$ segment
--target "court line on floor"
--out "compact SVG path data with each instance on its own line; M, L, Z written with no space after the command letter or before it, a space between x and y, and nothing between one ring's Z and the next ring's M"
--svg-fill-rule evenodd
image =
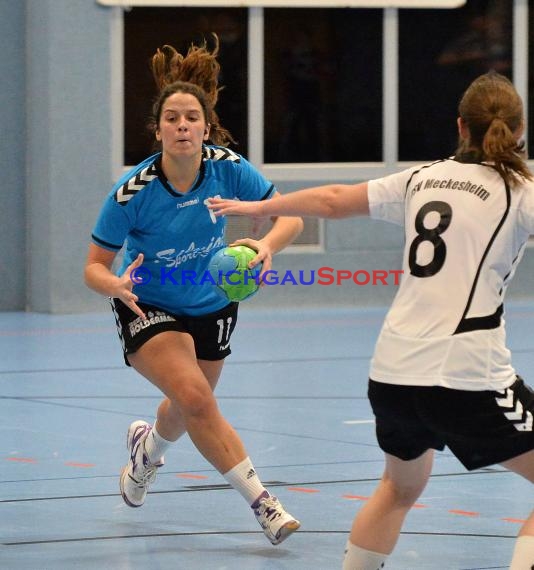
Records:
M369 354L364 355L354 355L346 356L338 355L319 357L302 357L241 360L238 361L229 359L225 363L225 367L256 365L262 365L266 364L275 365L281 364L329 362L344 362L369 360L373 357ZM7 375L32 374L36 374L84 372L126 371L130 373L130 369L124 365L111 365L109 366L95 366L64 368L36 369L20 369L0 370L0 376ZM508 345L509 350L514 354L527 354L534 353L534 347L520 348L515 349Z
M313 485L317 486L347 484L354 485L365 483L375 483L379 481L381 477L367 477L363 478L304 481L293 481L293 482L274 480L263 481L266 488L276 487L281 487L308 488ZM117 496L117 492L111 493L96 493L84 495L71 495L40 497L30 497L11 499L0 499L0 504L44 501L48 501L101 498ZM174 494L194 492L217 491L232 490L231 486L225 483L217 484L185 485L178 489L158 490L151 491L152 495ZM480 471L466 472L462 472L436 473L431 475L431 480L446 477L467 477L481 475L486 475L509 474L508 470L489 469ZM309 464L292 465L276 466L276 468L285 468L297 466L306 466ZM185 472L169 472L161 475L172 475L177 476ZM257 470L272 468L264 466L259 466ZM115 473L113 476L104 476L107 477L117 477ZM87 478L96 478L94 477L84 477Z
M97 541L118 540L142 538L159 538L187 536L217 536L240 535L263 535L263 531L181 531L176 532L129 534L103 536L68 538L45 539L39 540L12 541L0 543L4 546L21 546L51 544L88 542ZM410 531L402 531L401 535L463 538L516 539L515 535L442 532ZM317 535L339 534L346 535L348 530L345 529L341 530L299 530L293 537L312 534Z
M371 355L352 355L350 356L301 357L266 359L244 360L237 361L232 359L225 361L225 366L247 365L280 364L308 362L354 361L359 360L370 359ZM0 370L0 375L13 374L32 374L69 372L83 372L90 371L103 372L111 370L117 370L130 371L130 369L124 365L113 365L109 366L96 366L64 368L34 369L22 369ZM531 351L534 352L534 347Z

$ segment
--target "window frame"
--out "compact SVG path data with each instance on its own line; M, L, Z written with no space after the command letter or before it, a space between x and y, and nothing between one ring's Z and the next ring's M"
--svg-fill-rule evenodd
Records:
M464 5L467 0L97 0L98 3L107 6L130 8L131 7L224 7L266 7L270 8L281 7L290 7L294 8L301 7L345 7L374 8L382 8L386 5L391 6L414 8L429 8L436 7L436 3L440 2L437 8L455 8Z
M248 61L249 77L248 100L248 158L268 178L276 184L312 179L317 183L365 180L380 177L418 163L398 161L398 111L399 91L398 76L399 8L391 7L383 8L382 30L383 66L382 112L383 116L382 151L382 162L318 163L291 163L277 164L264 162L264 105L263 101L264 49L264 8L259 6L248 7ZM124 28L123 7L116 6L112 9L110 51L112 115L113 166L116 173L120 175L128 165L124 165L124 112L123 105L124 83L124 45L123 36ZM529 78L528 63L528 23L529 11L528 0L513 0L513 64L512 75L517 89L525 104L525 119L528 126L528 82ZM324 230L321 223L320 234L324 246ZM529 161L529 165L534 171L534 161ZM529 245L534 247L534 238Z
M394 7L383 8L383 95L382 106L383 130L382 162L314 163L287 163L281 164L264 162L264 119L263 86L264 64L263 58L264 42L264 7L248 7L248 60L249 78L248 101L248 159L260 169L264 175L275 182L289 182L313 178L319 183L325 181L362 180L385 175L418 162L402 162L398 160L398 73L399 9ZM124 142L122 138L124 115L122 106L124 85L123 7L113 7L111 50L112 83L111 87L112 107L113 162L123 167ZM513 73L514 83L525 104L525 114L528 122L528 0L513 0Z

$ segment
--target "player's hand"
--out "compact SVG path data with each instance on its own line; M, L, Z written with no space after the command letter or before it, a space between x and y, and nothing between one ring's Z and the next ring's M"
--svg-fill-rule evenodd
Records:
M216 216L229 215L235 215L248 216L256 218L262 218L261 208L263 203L262 201L242 201L230 199L214 198L208 198L208 207Z
M118 298L136 314L141 318L146 319L146 315L137 304L139 297L133 292L133 288L136 283L139 284L139 274L135 271L141 267L144 260L144 256L141 252L136 259L127 267L123 274L119 279L118 285L113 296Z
M261 263L262 267L259 275L260 283L260 287L263 286L263 275L268 271L272 269L272 258L273 254L269 246L264 241L250 238L237 239L229 245L231 246L244 245L256 251L257 255L248 264L249 269L253 269Z

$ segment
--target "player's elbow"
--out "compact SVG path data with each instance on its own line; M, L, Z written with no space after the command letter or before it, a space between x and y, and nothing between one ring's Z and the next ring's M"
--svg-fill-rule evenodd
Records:
M343 185L332 185L328 187L323 203L324 211L323 218L334 219L344 218L347 214L344 207L343 200Z
M293 242L302 232L304 228L304 223L301 217L292 216L286 219L289 224L288 228L290 236L290 242Z
M92 264L88 263L84 266L83 273L83 281L85 285L86 286L91 289L94 289L94 282L93 273L94 273L93 269Z
M299 236L302 232L304 228L304 222L302 218L300 217L295 217L294 220L294 230L295 238Z

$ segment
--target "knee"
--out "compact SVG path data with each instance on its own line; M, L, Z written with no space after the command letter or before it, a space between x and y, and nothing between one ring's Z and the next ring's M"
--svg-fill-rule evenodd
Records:
M216 407L215 399L211 390L201 387L188 385L184 385L175 390L171 403L185 418L190 417L194 417L209 416Z
M410 508L420 496L424 489L425 485L414 482L397 482L385 476L381 482L381 487L382 487L392 503L401 508Z

